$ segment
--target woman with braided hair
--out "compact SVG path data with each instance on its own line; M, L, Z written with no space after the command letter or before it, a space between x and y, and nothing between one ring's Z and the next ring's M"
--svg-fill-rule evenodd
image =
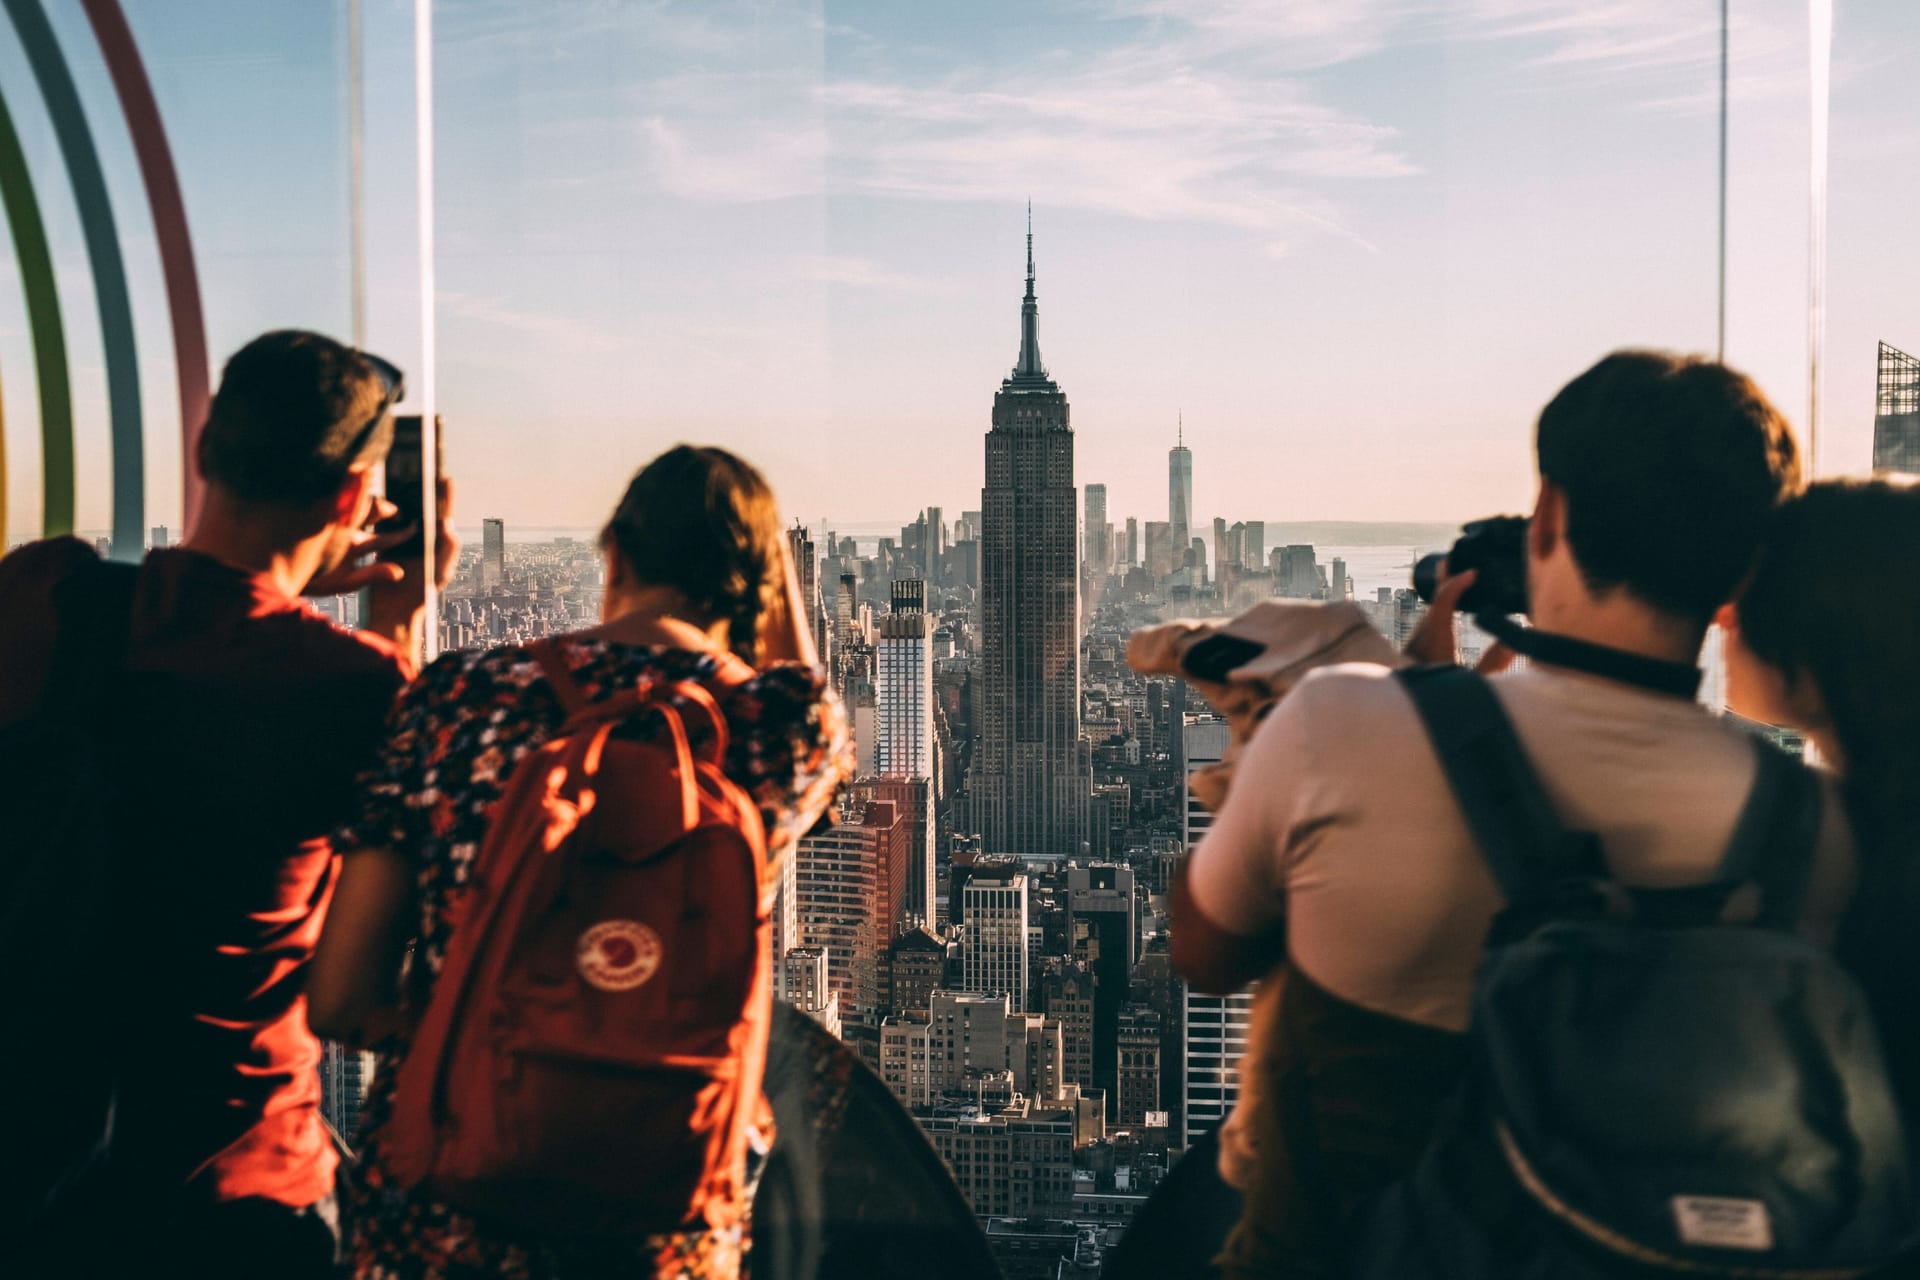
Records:
M389 739L377 765L362 777L359 815L338 841L346 863L310 984L311 1019L320 1032L382 1053L365 1112L362 1159L350 1182L349 1258L354 1276L389 1280L454 1280L467 1277L635 1276L655 1280L701 1280L739 1275L749 1236L744 1210L734 1227L673 1231L615 1244L534 1237L459 1213L391 1174L382 1140L410 1027L429 1001L452 935L448 907L468 878L495 805L518 764L557 733L568 717L534 653L513 646L443 656L403 694L389 720ZM826 809L853 767L843 713L815 659L772 492L756 469L725 450L682 445L655 459L635 477L602 535L607 577L601 626L557 639L557 655L588 702L693 681L716 699L729 730L724 772L757 802L767 831L769 860L776 865ZM687 714L685 721L696 751L712 720ZM625 721L622 733L658 731L658 717Z

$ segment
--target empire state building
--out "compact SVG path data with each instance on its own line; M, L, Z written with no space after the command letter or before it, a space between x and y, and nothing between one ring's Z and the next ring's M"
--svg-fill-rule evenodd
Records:
M980 559L981 593L980 738L968 780L968 801L986 851L1043 860L1079 856L1088 837L1092 779L1090 751L1080 733L1079 569L1072 435L1067 398L1047 373L1040 358L1030 223L1019 360L993 400L992 428L986 437Z

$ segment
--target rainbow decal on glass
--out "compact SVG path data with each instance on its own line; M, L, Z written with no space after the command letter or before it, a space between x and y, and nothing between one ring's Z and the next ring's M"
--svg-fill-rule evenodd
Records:
M74 79L40 0L0 0L15 28L49 115L78 209L101 322L109 406L112 489L112 545L115 559L138 560L145 536L143 424L136 341L126 273L106 182ZM203 314L183 201L153 91L118 0L81 0L109 70L138 161L155 226L173 333L181 415L186 526L190 529L198 507L194 446L209 404L209 372ZM43 532L48 536L73 532L75 515L75 477L72 402L64 328L39 201L10 111L0 92L0 194L21 272L39 389L43 467ZM5 528L5 423L0 421L0 531Z

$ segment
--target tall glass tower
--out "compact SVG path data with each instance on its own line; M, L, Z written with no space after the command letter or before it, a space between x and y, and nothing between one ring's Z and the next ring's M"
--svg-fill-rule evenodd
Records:
M1079 557L1072 435L1067 399L1040 362L1031 227L1029 222L1026 286L1019 360L993 400L992 427L986 438L980 558L981 588L980 738L968 781L969 812L987 851L1043 860L1078 856L1087 837L1092 784L1091 755L1080 734Z
M1174 557L1174 567L1178 568L1192 541L1192 453L1184 445L1183 420L1177 438L1177 445L1169 452L1169 480L1170 490L1169 513L1170 535Z

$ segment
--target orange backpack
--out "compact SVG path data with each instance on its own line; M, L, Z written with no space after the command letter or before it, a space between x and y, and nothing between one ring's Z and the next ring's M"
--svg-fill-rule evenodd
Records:
M707 689L686 681L647 697L627 692L589 705L553 645L542 641L533 650L568 718L558 734L520 761L495 807L433 992L401 1067L381 1143L390 1172L456 1209L545 1233L579 1237L637 1237L671 1229L729 1226L740 1217L749 1123L764 1113L762 1084L771 1014L770 907L766 835L756 804L721 772L728 737L723 714ZM712 720L711 748L697 757L671 697ZM650 743L615 736L623 722L660 717L666 732ZM721 679L736 682L752 673L736 659L726 659Z

